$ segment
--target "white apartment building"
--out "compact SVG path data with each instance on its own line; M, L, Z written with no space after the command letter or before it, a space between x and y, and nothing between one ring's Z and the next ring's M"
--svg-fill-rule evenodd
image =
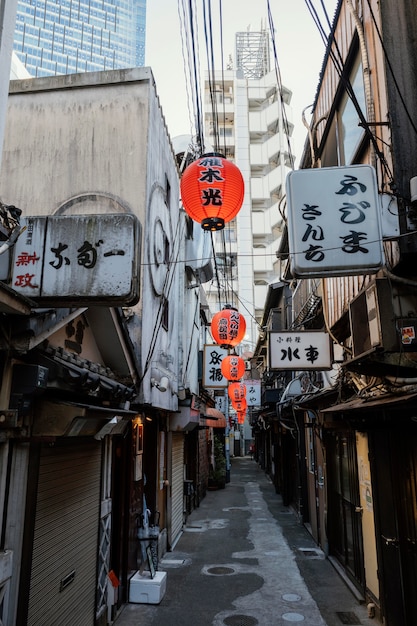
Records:
M211 311L220 310L227 302L236 307L245 318L247 325L246 337L239 347L241 353L252 352L258 336L258 324L262 317L268 285L280 278L280 263L276 255L283 225L280 203L285 193L285 178L291 167L289 140L292 131L291 114L289 106L292 94L286 87L280 91L276 72L270 69L268 32L236 33L236 68L216 72L214 76L206 74L204 95L205 111L204 119L206 144L230 158L241 170L245 184L245 197L243 205L237 217L214 235L218 272L205 287ZM220 282L220 299L218 286Z

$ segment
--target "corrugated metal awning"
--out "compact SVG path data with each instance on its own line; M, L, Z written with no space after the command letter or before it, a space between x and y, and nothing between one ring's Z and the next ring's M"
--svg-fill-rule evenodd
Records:
M226 428L226 418L224 414L220 411L214 408L208 407L207 406L205 414L200 418L204 420L204 425L209 427L218 428Z
M389 406L397 406L416 399L417 397L417 393L410 393L412 394L396 395L384 395L367 399L365 398L358 398L323 409L319 409L321 413L337 413L355 410L356 411L365 411L372 408L376 408L380 406L388 407Z

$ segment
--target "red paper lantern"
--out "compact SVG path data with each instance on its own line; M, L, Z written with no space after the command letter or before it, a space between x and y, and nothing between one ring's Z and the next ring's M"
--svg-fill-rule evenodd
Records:
M240 343L244 337L246 330L246 322L244 317L233 307L227 305L223 310L216 313L213 317L211 323L211 331L214 341L223 348L230 348L234 347Z
M245 371L245 364L244 360L240 357L235 355L230 355L223 358L221 365L221 370L222 374L227 380L232 381L238 381L243 375Z
M233 401L232 400L232 405L234 409L235 409L237 413L244 412L246 412L247 408L247 403L246 399L241 399L243 400Z
M245 419L246 415L246 411L242 411L244 412L238 412L237 414L238 424L244 424Z
M180 184L181 195L184 208L187 213L194 221L199 222L204 230L214 231L223 229L226 222L231 221L237 214L241 208L244 197L244 183L242 175L238 167L219 153L207 153L189 165L183 173Z
M228 394L231 401L236 401L243 400L246 396L246 392L247 392L245 383L240 382L231 382L228 387Z

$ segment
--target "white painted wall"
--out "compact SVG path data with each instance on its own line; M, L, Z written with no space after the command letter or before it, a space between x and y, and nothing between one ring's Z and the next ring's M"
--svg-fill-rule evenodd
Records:
M3 201L17 206L27 215L131 212L137 216L142 225L141 297L139 304L130 308L129 328L143 376L141 401L173 412L178 406L177 392L182 353L180 349L181 317L179 313L184 297L180 292L179 273L185 271L181 259L181 248L185 225L179 223L179 179L174 156L150 68L137 68L129 70L91 73L12 81L0 182ZM156 362L169 370L169 388L165 393L151 386L151 378L159 376L153 369ZM161 303L164 298L168 301L168 328L161 328Z

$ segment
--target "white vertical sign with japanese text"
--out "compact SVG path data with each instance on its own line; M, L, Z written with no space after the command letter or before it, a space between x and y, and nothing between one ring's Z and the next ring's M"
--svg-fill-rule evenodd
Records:
M286 180L288 211L288 227L290 262L293 275L299 277L322 277L376 273L383 264L381 217L382 210L378 194L375 170L369 164L337 167L297 170L289 173Z
M261 406L261 380L256 380L247 379L243 381L246 387L246 399L248 407L251 406Z
M216 344L207 344L204 346L203 361L203 387L208 388L225 388L228 386L228 382L221 372L221 365L223 358L229 354L228 349L225 349Z
M277 370L327 370L332 368L332 345L328 334L320 331L278 332L269 332L269 368Z

